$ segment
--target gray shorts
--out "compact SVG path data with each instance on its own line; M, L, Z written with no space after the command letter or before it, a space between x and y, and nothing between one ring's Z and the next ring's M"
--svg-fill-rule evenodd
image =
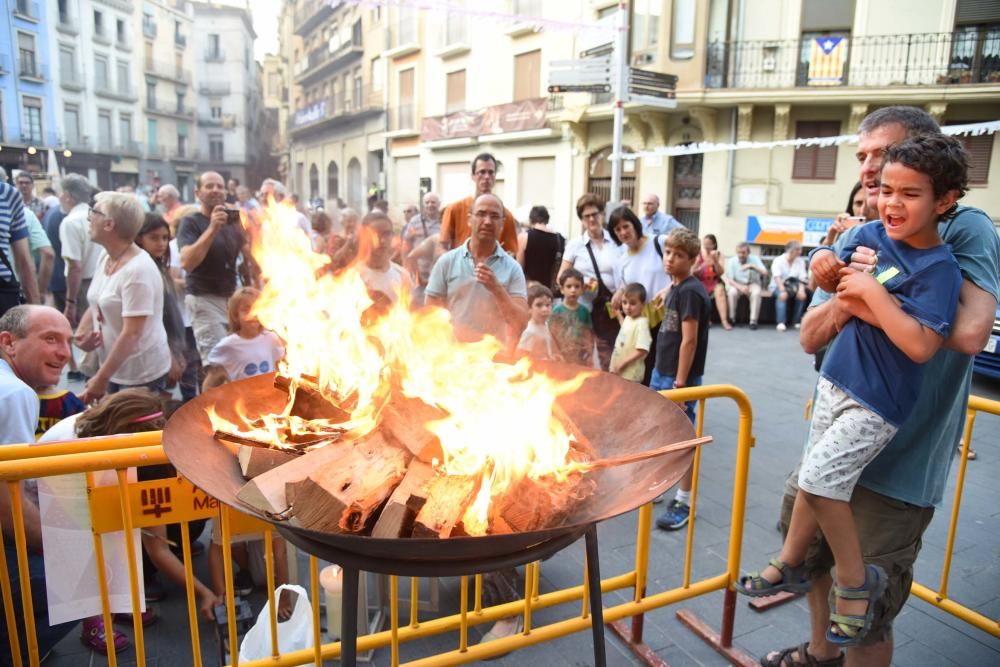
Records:
M207 364L207 357L216 344L228 334L228 297L209 295L197 295L187 294L185 298L185 304L194 335L198 352L203 364Z
M881 452L897 431L897 427L886 422L882 417L860 404L844 391L822 376L818 383L807 447L799 473L798 484L802 490L817 496L848 502L864 468Z

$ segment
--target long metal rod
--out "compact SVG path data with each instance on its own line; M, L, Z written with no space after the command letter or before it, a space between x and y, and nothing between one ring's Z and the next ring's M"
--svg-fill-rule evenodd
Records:
M610 201L620 201L623 162L621 158L623 139L624 105L627 95L628 64L627 60L628 42L628 2L620 0L618 4L618 29L612 62L616 70L614 95L615 99L613 122L612 173L610 196Z
M587 531L585 537L587 564L587 575L589 583L590 597L591 624L594 648L594 663L596 667L605 667L607 663L604 627L603 602L601 594L601 582L597 536L597 525L593 524Z

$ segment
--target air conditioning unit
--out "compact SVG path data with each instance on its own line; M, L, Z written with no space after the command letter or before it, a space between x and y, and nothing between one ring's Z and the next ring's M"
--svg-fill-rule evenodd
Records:
M762 70L766 72L774 72L776 68L776 58L773 56L765 56L762 60Z

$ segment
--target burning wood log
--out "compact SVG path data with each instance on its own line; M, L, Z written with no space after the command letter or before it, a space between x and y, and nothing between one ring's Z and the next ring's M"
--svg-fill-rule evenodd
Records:
M267 449L280 449L272 443L245 435L216 429L213 435L215 439L250 448Z
M370 526L370 521L405 475L408 456L402 449L387 446L384 437L378 432L364 440L355 443L344 458L315 469L300 481L289 481L284 489L290 506L289 515L293 524L308 529L338 533L364 533Z
M289 506L285 491L286 483L302 480L312 472L323 465L338 461L349 453L352 445L344 444L332 444L308 452L302 456L297 456L290 461L256 476L245 484L237 494L237 498L249 506L268 515L284 518Z
M238 458L244 478L250 480L281 465L287 463L306 453L299 450L283 450L253 446L241 445L238 451Z
M313 380L303 377L293 379L280 373L275 376L274 387L286 393L291 397L294 383L294 398L290 413L307 420L329 420L333 422L344 422L350 418L350 413L346 408L346 402L339 405L334 402L334 398L326 395Z
M380 429L391 440L406 448L413 456L426 463L430 463L435 459L439 462L443 461L443 454L440 443L436 435L426 428L426 424L431 421L440 420L448 415L445 411L430 405L419 399L406 397L397 392L381 413Z
M393 492L378 518L372 531L372 537L381 538L392 538L409 537L413 530L415 519L427 500L422 488L436 474L431 466L417 459L412 459L405 476Z
M564 481L560 482L549 476L538 480L525 477L510 487L497 504L495 517L493 521L493 532L505 525L512 531L523 532L541 530L563 523L579 502L592 494L595 483L579 474L574 474Z
M426 499L416 518L412 533L413 537L445 538L465 534L461 522L464 513L475 497L479 483L478 477L454 475L450 476L441 475L433 478L424 486L423 493Z
M555 401L552 406L552 416L561 423L567 434L571 436L572 440L571 448L583 454L585 459L591 459L596 458L596 452L592 444L568 413Z

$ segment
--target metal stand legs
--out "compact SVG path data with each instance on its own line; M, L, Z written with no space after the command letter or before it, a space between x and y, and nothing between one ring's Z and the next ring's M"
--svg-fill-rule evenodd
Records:
M359 603L359 569L351 567L343 567L341 631L341 664L345 667L355 667L357 662L358 607Z
M597 536L597 524L592 524L588 529L585 535L588 586L594 650L594 663L596 667L606 667L606 651L604 627L603 607Z

